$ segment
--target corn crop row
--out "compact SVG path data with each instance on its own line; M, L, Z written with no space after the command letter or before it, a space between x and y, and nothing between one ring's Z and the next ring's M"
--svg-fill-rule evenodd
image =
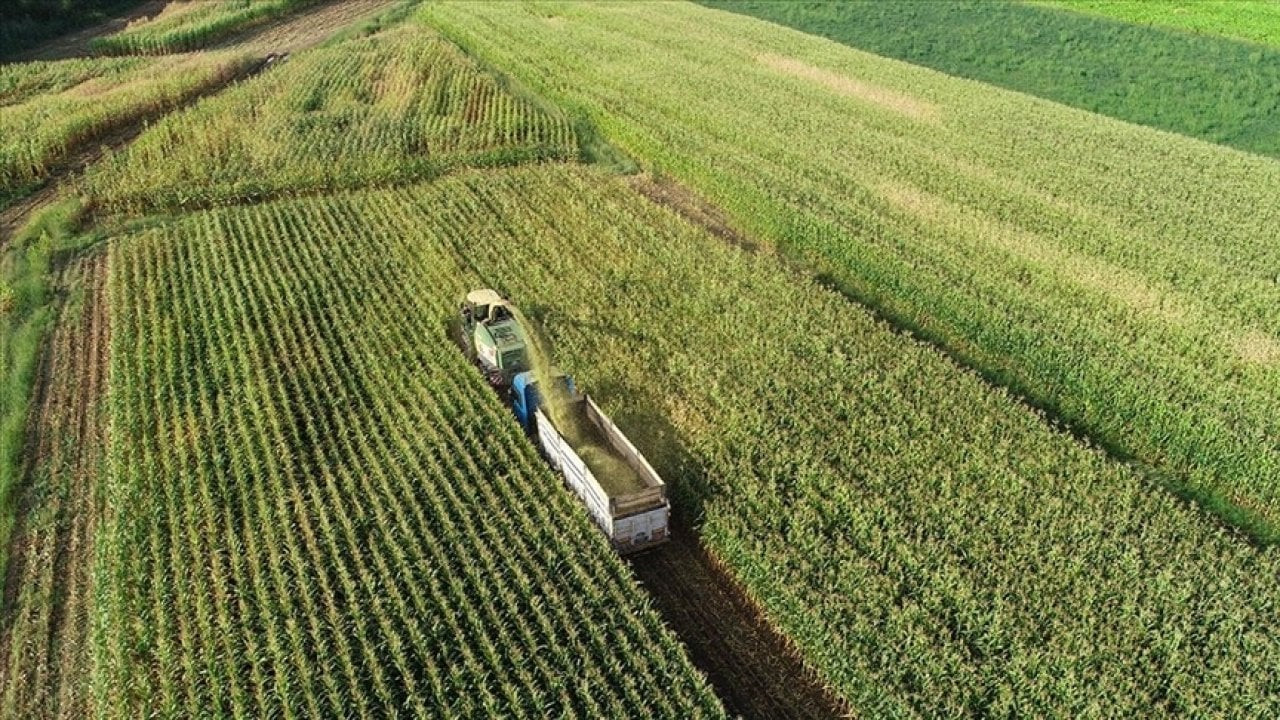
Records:
M429 185L202 213L116 246L112 267L117 330L113 336L111 502L98 570L116 574L98 585L98 706L244 716L408 712L450 716L502 712L677 716L709 702L665 634L659 633L585 517L443 334L453 299L472 286L495 285L535 312L557 347L557 362L591 388L666 477L682 510L703 519L701 534L831 685L866 715L1186 715L1274 714L1280 646L1273 586L1280 569L1274 550L1253 547L1131 469L1079 444L1012 399L771 259L729 249L594 170L546 166L459 173Z
M738 227L801 258L847 293L935 342L998 384L1012 388L1117 451L1159 469L1170 483L1208 508L1265 540L1280 537L1280 246L1280 162L1121 123L872 56L777 26L689 5L444 2L424 6L423 18L538 93L587 112L603 134L653 169L677 178L725 209Z
M114 210L133 211L199 207L274 196L398 182L433 176L457 166L505 164L572 157L577 151L576 137L568 121L508 92L455 47L419 26L408 26L301 54L253 81L160 122L126 150L111 157L88 174L86 189L93 201Z
M97 709L108 716L229 717L718 717L719 705L571 494L543 463L502 404L447 338L445 324L465 287L445 246L423 245L421 235L402 231L421 219L397 194L358 200L332 199L206 212L112 244L111 295L113 316L107 516L98 532L94 691Z

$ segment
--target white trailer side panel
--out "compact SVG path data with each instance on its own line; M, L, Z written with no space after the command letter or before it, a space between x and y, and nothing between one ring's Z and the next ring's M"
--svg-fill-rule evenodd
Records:
M557 431L540 408L535 413L535 421L540 444L555 469L565 477L570 487L587 504L590 514L611 539L613 535L613 519L608 496L582 460Z

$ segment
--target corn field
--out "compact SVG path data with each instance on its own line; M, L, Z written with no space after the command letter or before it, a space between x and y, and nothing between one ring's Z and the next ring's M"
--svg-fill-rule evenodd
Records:
M557 348L557 362L597 394L673 485L677 507L705 518L701 532L827 680L865 715L1118 715L1159 711L1190 716L1228 715L1242 707L1273 715L1280 648L1273 584L1280 571L1273 551L1255 549L1141 475L1047 426L1043 419L922 345L901 338L833 293L798 279L782 263L725 247L591 173L565 169L538 177L476 180L442 198L414 201L424 215L405 226L453 240L461 266L537 309Z
M678 179L726 210L743 231L775 244L825 275L842 291L944 348L992 381L1011 389L1124 456L1134 456L1161 473L1170 486L1263 540L1280 535L1280 260L1280 162L1109 120L859 52L778 26L690 5L444 2L425 5L421 16L477 55L548 98L587 113L602 133L650 168Z
M44 179L54 165L85 145L119 127L174 106L202 90L226 81L248 65L248 59L232 53L153 59L77 59L0 65L0 196Z
M557 346L557 362L597 394L673 486L677 506L704 519L701 533L832 686L865 715L1223 715L1242 707L1273 715L1280 645L1273 586L1280 569L1273 552L1253 548L1131 469L1103 457L921 344L905 339L770 257L727 248L595 170L549 167L459 173L426 186L199 214L117 246L112 258L113 302L125 328L113 334L113 436L110 507L131 508L112 519L98 567L116 580L104 584L99 665L122 675L103 675L98 706L170 709L210 706L232 715L280 705L311 715L345 703L374 715L399 706L432 715L546 707L611 717L635 703L667 716L709 706L684 669L668 637L654 630L598 534L443 333L454 300L471 286L498 285L536 311ZM619 688L621 706L593 705L522 655L535 642L594 665L620 634L632 648L606 657L644 667L598 673L591 688ZM144 678L135 698L113 695L123 676ZM664 683L679 682L670 708L654 707ZM544 612L525 636L515 617ZM485 685L485 673L512 679L508 690ZM446 609L470 620L435 626Z
M10 612L0 619L0 716L221 718L408 717L722 718L734 699L698 652L717 643L734 662L763 645L726 632L688 651L648 599L654 582L622 560L449 334L466 290L497 287L532 318L559 366L594 396L667 481L688 557L727 578L687 600L740 603L833 702L860 717L1280 717L1280 547L1252 540L1280 537L1280 211L1273 202L1280 164L935 74L763 23L686 4L443 2L389 28L296 53L253 78L159 121L69 185L84 199L47 218L41 256L24 256L58 302L30 413L28 476L15 496ZM37 63L0 67L0 199L108 128L246 67L243 57L223 54ZM299 2L184 3L115 37L123 52L159 52L235 14ZM629 178L573 161L608 154L605 137L649 171Z
M511 164L576 156L578 142L568 121L508 92L454 46L421 27L409 26L303 53L254 80L164 120L127 149L111 157L87 175L86 192L94 203L118 211L143 211L207 206L274 196L382 184L429 177L458 166Z
M170 2L159 15L132 24L120 32L97 38L90 45L95 52L111 55L154 55L196 50L232 34L272 19L309 4L313 4L317 0L188 0L184 2Z
M447 337L446 325L463 285L445 245L404 230L424 217L417 204L449 195L454 183L416 193L315 200L199 214L111 245L110 299L113 315L107 515L98 531L95 706L110 715L184 717L625 717L718 717L720 706L574 498L542 461L501 402Z

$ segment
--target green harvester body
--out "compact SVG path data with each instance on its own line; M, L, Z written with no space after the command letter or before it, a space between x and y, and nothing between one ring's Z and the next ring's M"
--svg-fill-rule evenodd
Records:
M482 289L469 293L462 308L463 330L476 357L486 372L496 381L508 386L514 376L530 368L526 337L507 300L491 289Z

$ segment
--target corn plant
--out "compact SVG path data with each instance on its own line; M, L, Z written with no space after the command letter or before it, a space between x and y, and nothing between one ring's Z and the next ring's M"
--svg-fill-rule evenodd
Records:
M463 286L449 246L401 230L422 220L419 194L324 198L199 213L112 243L110 295L113 311L109 457L105 507L112 508L98 531L94 704L107 715L358 717L720 717L719 705L572 494L543 462L501 401L448 338L445 326Z

